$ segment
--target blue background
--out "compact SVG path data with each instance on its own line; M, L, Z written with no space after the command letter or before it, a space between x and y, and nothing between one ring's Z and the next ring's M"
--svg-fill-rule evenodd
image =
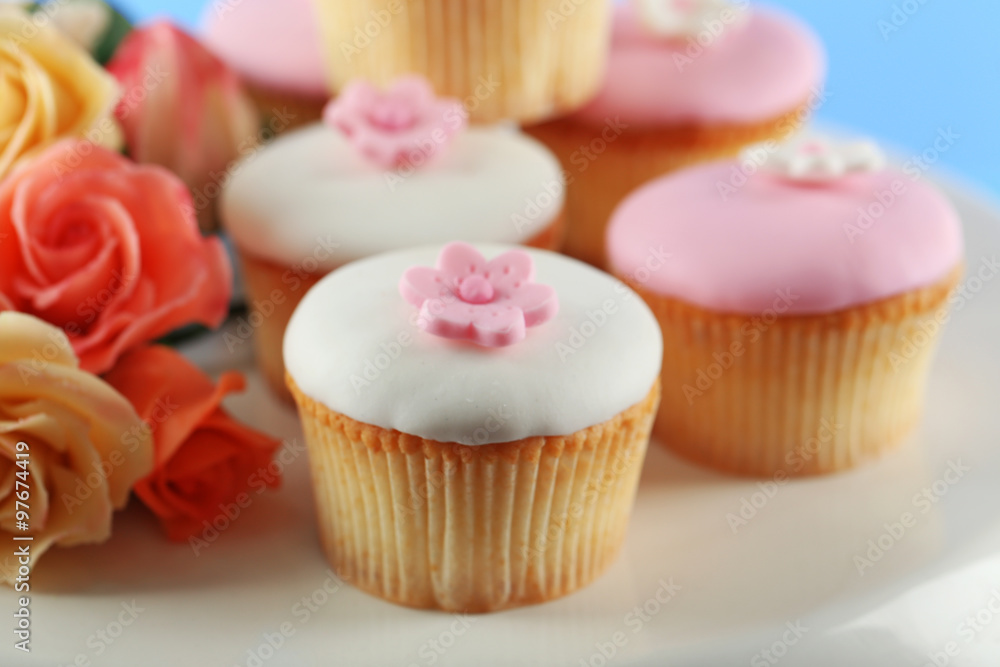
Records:
M950 128L961 137L939 160L934 168L948 170L1000 198L1000 2L996 0L773 0L769 3L790 10L814 26L827 45L830 64L828 89L833 95L817 116L823 121L863 132L887 143L909 158L931 148L940 130ZM201 0L123 0L117 3L134 20L167 14L193 28L207 3Z

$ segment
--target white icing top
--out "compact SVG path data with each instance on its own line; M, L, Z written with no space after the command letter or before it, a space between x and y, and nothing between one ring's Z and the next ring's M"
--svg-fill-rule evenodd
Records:
M565 189L561 166L544 146L510 127L470 128L458 137L430 163L418 168L399 171L387 170L364 158L338 131L320 123L282 136L233 168L231 180L223 194L221 209L225 226L242 250L282 265L295 265L312 256L320 260L320 269L328 271L353 260L400 248L452 241L482 241L517 244L530 240L551 224L563 209Z
M662 340L658 324L645 303L622 283L587 265L554 253L527 248L536 265L535 281L556 288L560 311L551 321L528 330L526 339L505 348L487 348L435 336L416 327L418 310L401 297L398 283L406 270L417 265L434 266L442 246L427 246L386 254L356 262L331 273L308 292L291 319L284 340L284 360L291 377L306 395L335 411L362 422L434 440L472 445L507 442L535 436L567 435L605 421L645 399L656 380L661 366ZM488 260L510 249L509 245L475 244Z

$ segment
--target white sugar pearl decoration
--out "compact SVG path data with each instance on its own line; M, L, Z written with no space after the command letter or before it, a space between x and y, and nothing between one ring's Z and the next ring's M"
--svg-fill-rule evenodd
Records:
M726 27L740 23L745 19L747 12L747 2L735 4L729 0L634 0L640 19L649 31L660 36L681 38L696 35L709 29L710 22L719 22ZM723 12L727 10L733 14L728 21L722 22Z
M838 179L850 174L875 172L886 168L886 158L884 152L872 141L841 142L826 137L811 135L791 140L782 144L775 150L768 151L766 147L759 146L746 149L743 154L743 159L756 161L764 171L780 175L792 180L806 182L825 182ZM762 153L767 154L761 163Z

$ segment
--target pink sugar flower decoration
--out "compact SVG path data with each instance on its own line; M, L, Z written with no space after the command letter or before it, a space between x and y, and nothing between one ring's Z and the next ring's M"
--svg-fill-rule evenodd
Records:
M521 250L508 251L487 262L475 248L465 243L455 242L444 247L439 256L436 268L416 267L407 270L399 284L400 293L410 303L420 309L418 326L429 333L445 338L470 341L485 347L502 347L512 345L526 338L526 328L540 325L552 319L558 311L558 297L553 287L534 283L534 264L530 254Z
M359 152L384 168L394 168L409 164L418 167L443 151L457 134L467 126L467 115L458 99L436 98L429 82L421 76L407 76L397 79L385 92L364 80L354 81L345 87L337 98L330 102L324 110L324 121L344 134Z

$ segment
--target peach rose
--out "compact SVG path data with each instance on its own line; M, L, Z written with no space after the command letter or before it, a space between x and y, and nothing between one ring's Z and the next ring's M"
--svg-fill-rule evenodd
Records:
M30 568L54 543L63 546L102 542L110 536L113 510L125 506L132 485L152 469L152 448L148 432L127 400L99 378L80 369L68 340L61 330L23 313L0 312L0 542L7 548L0 561L0 581L11 585ZM26 546L29 555L22 558L9 552ZM32 536L33 541L15 542L14 536Z
M61 32L44 12L33 18L21 7L0 4L0 148L0 180L15 166L62 138L86 138L94 143L116 149L121 145L121 131L111 114L119 94L118 84L89 55Z
M133 31L127 36L108 65L108 69L127 90L147 89L142 97L125 94L115 112L123 128L130 156L138 162L164 166L176 174L192 189L202 229L213 230L215 207L212 198L228 179L226 172L231 162L255 149L260 128L260 119L255 105L244 89L237 74L183 30L165 21L159 21ZM162 73L165 84L145 86L150 71Z
M174 350L161 346L151 346L128 353L106 377L108 382L130 400L142 418L153 429L155 465L151 474L136 484L135 491L140 500L158 516L170 539L182 541L199 534L239 496L261 493L265 488L278 486L279 477L272 472L271 460L282 442L235 422L220 406L226 394L245 389L243 375L233 372L223 374L217 385Z
M116 153L82 142L67 141L57 144L0 182L0 309L27 312L66 330L85 371L104 373L126 351L192 322L217 327L227 315L231 289L231 266L220 239L203 239L190 210L190 195L178 178L158 167L136 165Z

